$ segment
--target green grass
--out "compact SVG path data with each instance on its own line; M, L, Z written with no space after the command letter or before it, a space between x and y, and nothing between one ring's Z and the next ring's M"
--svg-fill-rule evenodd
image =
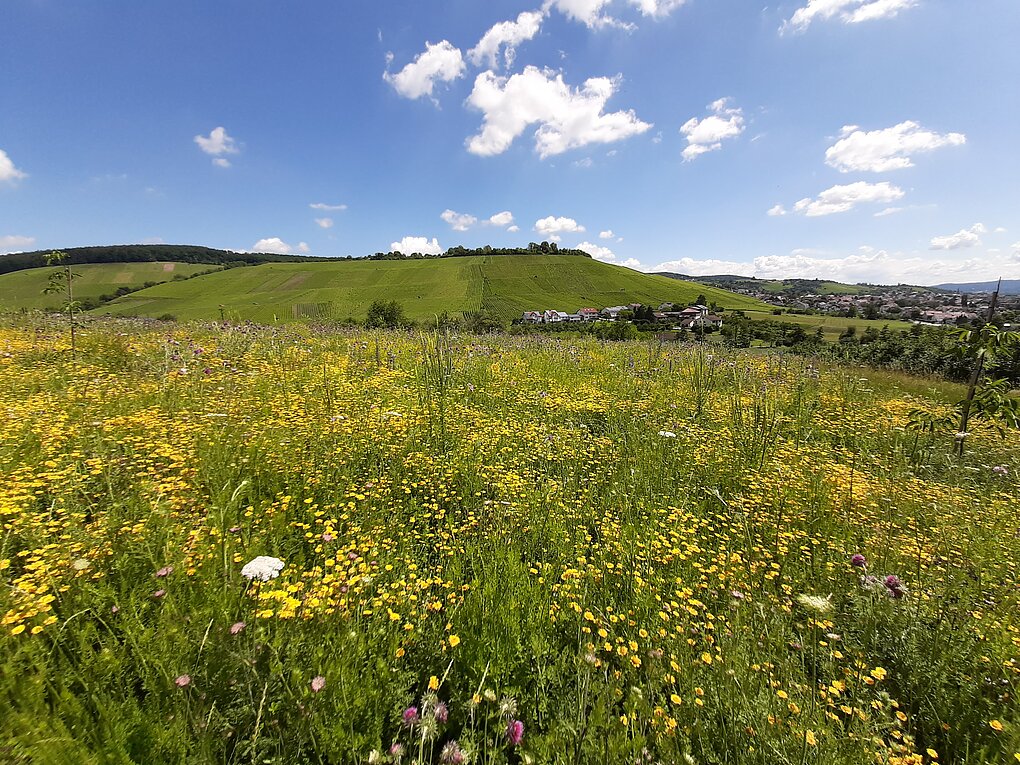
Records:
M72 266L73 272L80 275L74 279L74 292L76 299L97 298L104 294L113 294L118 288L125 287L136 288L147 282L166 282L179 275L188 276L216 269L216 266L168 262L143 262L139 263L90 264ZM64 298L57 294L43 294L51 274L59 269L52 267L44 267L23 270L0 275L0 311L15 311L25 309L49 310L58 308Z
M763 309L764 303L718 289L644 274L581 257L563 256L493 256L414 261L357 261L337 263L270 264L224 271L184 283L167 283L126 296L99 310L98 314L156 316L170 313L180 319L211 319L220 317L220 305L229 318L267 322L285 322L312 318L363 319L374 300L397 300L411 319L426 320L444 311L454 314L485 309L506 322L518 317L524 309L573 311L582 308L641 302L657 305L663 302L690 303L700 294L726 308Z
M398 765L439 765L466 748L477 765L998 765L1020 753L1019 533L1020 433L973 423L964 455L954 455L954 427L911 430L911 412L947 413L962 389L770 352L755 354L696 344L601 343L589 338L453 336L290 326L269 328L108 320L83 320L72 360L63 321L33 314L0 320L0 586L0 761L5 765L389 763L393 743L406 748ZM280 559L279 577L247 582L243 568L258 555ZM517 719L524 738L513 745L506 732Z
M753 320L767 320L802 325L809 331L813 331L821 326L826 339L830 341L836 340L849 326L856 327L859 334L872 327L880 330L886 326L891 330L901 330L908 329L912 326L911 322L890 320L869 320L857 318L850 318L821 314L810 315L792 314L784 313L780 315L774 315L771 310L746 310L747 317Z

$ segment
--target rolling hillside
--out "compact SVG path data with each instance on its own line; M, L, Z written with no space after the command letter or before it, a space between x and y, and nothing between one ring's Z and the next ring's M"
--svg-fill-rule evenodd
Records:
M171 262L143 262L139 263L107 263L74 265L71 270L78 275L74 283L75 299L82 300L98 297L105 294L114 294L121 287L137 288L148 282L167 282L178 276L189 276L217 269L215 265ZM23 309L55 309L62 303L62 296L56 294L44 295L49 277L57 268L41 267L0 274L0 311L15 311Z
M265 322L310 319L362 319L373 300L398 300L410 318L425 319L444 311L455 313L485 309L506 322L528 309L554 309L572 311L585 306L598 307L633 302L656 304L669 302L690 303L700 294L728 309L765 309L761 302L718 289L644 274L585 258L542 255L447 258L430 260L275 263L226 270L183 282L168 282L123 297L95 311L100 314L158 316L169 314L181 320L219 318L221 310L228 318Z

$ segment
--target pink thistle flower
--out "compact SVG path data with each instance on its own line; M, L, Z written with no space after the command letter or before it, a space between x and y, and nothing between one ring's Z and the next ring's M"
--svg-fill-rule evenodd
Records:
M160 599L164 597L166 593L166 589L160 589L155 591L151 596L156 599Z
M524 734L524 724L519 720L513 720L508 724L507 731L507 738L511 746L517 746L521 741Z
M406 708L402 715L402 720L405 726L410 727L414 726L418 722L419 718L418 708L414 706Z
M449 765L462 765L465 761L465 756L459 745L456 741L451 741L444 746L441 752L440 761Z
M448 719L448 706L440 700L436 705L433 713L436 720L440 723L446 723Z
M246 625L242 620L233 624L229 629L230 635L237 635L245 629Z
M322 542L329 543L335 540L336 538L334 535L328 532L322 533Z
M174 679L175 685L180 688L184 688L190 685L191 679L189 675L183 674Z
M174 570L174 566L164 566L158 570L155 574L156 578L164 578L172 574Z
M392 744L388 751L391 756L399 760L403 756L405 751L403 745L398 742Z
M860 568L864 568L867 566L867 562L865 556L859 553L852 555L850 561L852 566Z
M310 686L313 693L318 693L325 687L326 683L325 676L318 675L311 680Z

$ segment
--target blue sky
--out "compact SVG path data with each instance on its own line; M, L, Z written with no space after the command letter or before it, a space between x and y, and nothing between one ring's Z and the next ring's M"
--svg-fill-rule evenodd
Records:
M426 251L458 245L516 246L546 239L584 248L600 259L644 270L833 278L848 281L931 283L1020 276L1020 3L1013 0L791 0L765 6L740 0L417 0L344 3L326 0L3 0L0 20L0 252L147 241L356 257L397 247Z

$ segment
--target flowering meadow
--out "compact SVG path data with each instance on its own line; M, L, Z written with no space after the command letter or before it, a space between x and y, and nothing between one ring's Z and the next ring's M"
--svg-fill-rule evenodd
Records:
M276 328L96 321L79 328L75 358L61 323L30 315L0 321L0 762L11 763L984 763L1020 762L1020 515L1017 504L1020 434L973 427L958 458L952 434L936 426L960 392L945 384L694 345L347 331L298 325Z

